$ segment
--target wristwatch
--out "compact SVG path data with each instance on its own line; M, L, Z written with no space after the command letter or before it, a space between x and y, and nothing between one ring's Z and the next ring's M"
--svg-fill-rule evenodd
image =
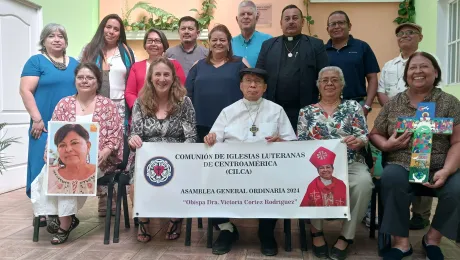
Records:
M372 107L371 107L366 104L364 104L363 107L369 112L373 111L372 110Z

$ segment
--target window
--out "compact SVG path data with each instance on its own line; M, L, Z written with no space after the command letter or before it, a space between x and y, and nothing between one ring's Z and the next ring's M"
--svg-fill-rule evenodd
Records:
M449 3L448 10L448 34L447 55L448 61L447 80L447 84L460 83L460 20L460 0L454 0Z

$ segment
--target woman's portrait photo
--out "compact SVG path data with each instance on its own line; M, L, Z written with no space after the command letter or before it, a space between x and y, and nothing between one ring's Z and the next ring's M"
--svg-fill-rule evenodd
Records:
M98 132L99 127L97 123L70 124L67 122L50 122L49 131L50 129L50 138L48 146L49 147L47 156L48 170L47 178L48 182L47 195L71 195L92 196L96 195L97 164Z

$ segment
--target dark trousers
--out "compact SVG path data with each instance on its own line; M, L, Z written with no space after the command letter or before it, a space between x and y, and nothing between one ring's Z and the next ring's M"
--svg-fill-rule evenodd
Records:
M458 170L448 178L443 186L437 189L431 189L420 184L412 183L408 181L409 172L401 166L393 164L388 164L383 170L381 178L381 191L384 209L384 214L382 224L380 229L382 233L390 234L396 236L405 237L409 237L410 215L410 205L413 197L417 194L429 195L438 197L438 203L432 223L432 227L437 230L444 236L452 240L456 240L460 219L460 170Z

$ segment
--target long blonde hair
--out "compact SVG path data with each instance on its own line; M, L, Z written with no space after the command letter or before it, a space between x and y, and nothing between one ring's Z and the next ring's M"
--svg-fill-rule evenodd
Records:
M139 102L141 106L143 112L148 116L154 117L159 108L158 99L157 93L152 81L153 70L157 64L162 63L166 65L171 69L173 81L170 88L168 96L168 105L167 116L174 114L179 108L180 104L183 100L186 94L186 89L182 86L178 77L177 76L175 68L172 62L167 58L160 56L151 63L148 70L143 88L141 90L139 96Z

